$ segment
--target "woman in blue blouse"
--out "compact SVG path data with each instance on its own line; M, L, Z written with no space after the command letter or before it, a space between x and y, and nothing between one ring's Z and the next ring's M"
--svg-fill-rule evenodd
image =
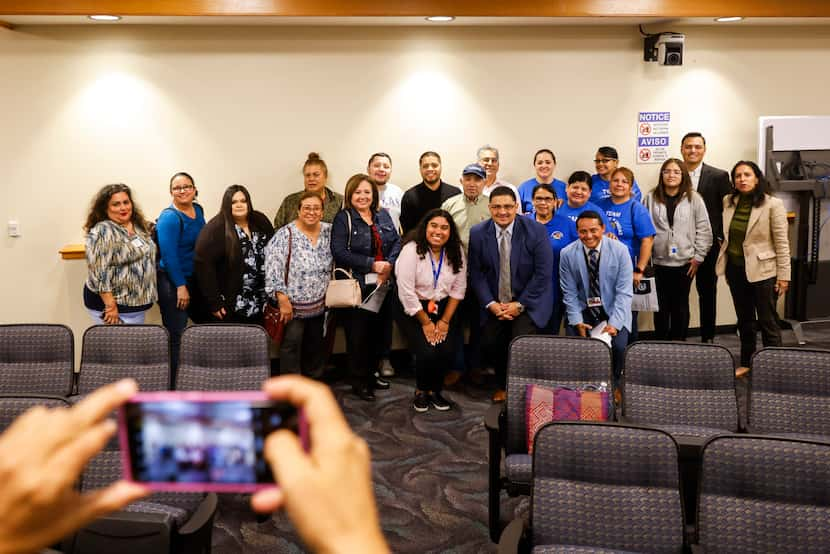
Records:
M171 364L173 371L177 369L181 336L186 326L194 288L193 261L196 240L205 223L203 208L194 201L198 193L192 176L185 172L178 172L171 178L169 188L173 203L163 210L157 220L156 229L158 241L160 260L157 274L158 302L163 323L170 335L171 345ZM196 321L202 318L194 317Z
M280 369L282 374L301 371L303 375L321 378L325 355L323 337L326 288L329 281L332 263L331 244L331 224L322 221L324 205L319 193L305 190L300 197L297 218L279 229L265 248L265 285L268 301L278 303L281 318L286 324L284 339L280 346Z
M149 227L140 209L133 202L130 188L123 184L111 184L102 188L94 198L84 228L87 233L85 246L88 269L88 276L83 289L84 304L95 324L143 324L146 313L156 299L155 247L150 236Z
M366 174L355 174L346 182L344 208L335 218L332 226L331 247L336 266L350 271L360 284L364 300L377 288L380 293L387 293L384 302L392 301L394 294L388 294L389 287L379 288L384 283L391 283L393 267L400 251L400 237L391 216L379 207L379 190ZM361 398L368 401L375 400L374 392L375 388L388 388L388 384L375 377L379 362L378 344L373 338L381 335L380 321L377 313L357 307L342 310L345 326L347 346L353 390Z
M253 209L249 192L243 185L231 185L225 191L220 212L205 225L196 241L194 267L199 290L202 295L214 322L248 323L261 324L265 300L264 257L265 246L273 235L273 228L268 217Z

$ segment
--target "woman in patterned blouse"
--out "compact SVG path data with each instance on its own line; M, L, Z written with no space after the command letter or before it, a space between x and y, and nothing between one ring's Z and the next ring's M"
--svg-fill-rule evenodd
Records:
M331 224L321 222L324 206L319 194L313 191L306 191L301 194L296 219L278 230L267 246L265 252L265 287L269 302L278 304L281 318L286 324L285 335L279 351L281 373L301 371L305 375L320 379L322 375L325 353L323 334L326 289L329 281L332 263L332 256L330 246Z
M87 233L85 246L88 269L88 276L83 291L84 303L95 324L143 323L147 311L157 299L155 260L156 249L148 230L148 225L140 209L133 203L130 188L123 184L111 184L102 188L93 199L84 229Z
M220 212L205 225L197 239L194 258L194 270L199 289L215 321L261 324L265 299L264 256L265 246L273 235L273 228L267 217L260 212L253 210L250 195L243 185L231 185L225 191Z

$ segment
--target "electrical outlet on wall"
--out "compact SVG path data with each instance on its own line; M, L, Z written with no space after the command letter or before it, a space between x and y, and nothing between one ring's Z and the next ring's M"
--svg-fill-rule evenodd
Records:
M20 224L17 220L9 220L7 225L8 231L8 237L21 237L22 235Z

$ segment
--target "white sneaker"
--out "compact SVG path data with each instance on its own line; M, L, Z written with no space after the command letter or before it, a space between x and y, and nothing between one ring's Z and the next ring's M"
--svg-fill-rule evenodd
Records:
M389 359L384 358L381 363L380 375L383 377L391 377L395 375L395 371Z

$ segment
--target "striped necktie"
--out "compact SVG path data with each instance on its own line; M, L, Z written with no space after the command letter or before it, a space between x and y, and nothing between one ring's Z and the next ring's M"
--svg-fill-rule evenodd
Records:
M589 289L589 296L593 298L598 298L602 295L600 294L599 273L599 254L596 249L590 249L588 257ZM602 313L602 309L599 305L594 307L589 307L589 311L596 321L594 323L598 322Z

